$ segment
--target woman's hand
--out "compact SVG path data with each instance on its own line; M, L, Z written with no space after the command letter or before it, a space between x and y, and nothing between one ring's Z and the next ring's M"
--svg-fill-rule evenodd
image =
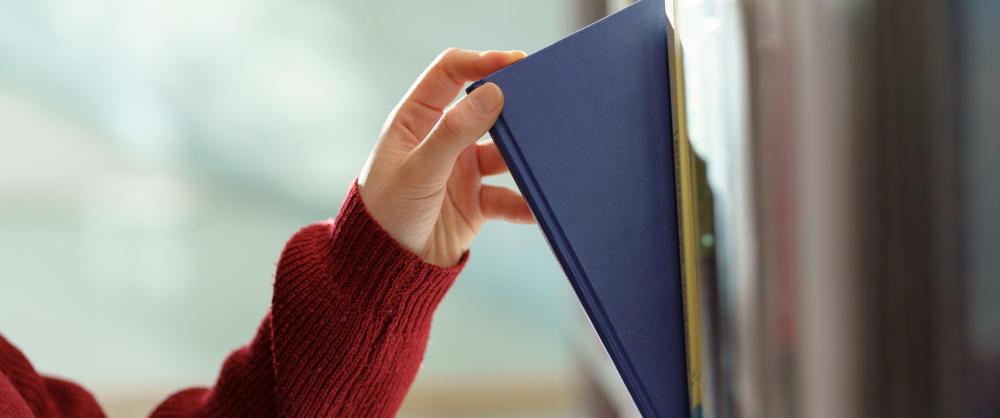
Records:
M481 184L482 177L506 172L507 168L494 143L476 144L477 140L485 134L500 114L504 101L500 88L492 83L481 86L450 108L446 109L467 82L474 81L523 58L525 54L519 51L502 52L496 51L481 52L450 49L442 53L423 73L388 118L380 138L359 177L359 192L369 211L382 227L404 247L430 263L446 267L456 264L470 245L481 225L488 219L501 219L518 223L533 223L534 219L526 202L518 193L506 188Z

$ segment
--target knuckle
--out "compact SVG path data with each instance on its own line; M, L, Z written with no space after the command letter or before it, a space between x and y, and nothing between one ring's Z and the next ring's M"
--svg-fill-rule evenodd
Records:
M457 84L461 84L462 80L458 79L450 72L449 67L457 65L462 59L461 55L467 52L461 49L453 47L451 47L444 50L433 63L432 67L441 72L446 76Z
M459 108L455 108L445 114L440 123L440 129L442 136L449 138L456 138L461 136L465 130L465 116Z
M462 51L458 48L454 47L449 47L440 52L437 56L432 62L430 66L433 67L438 67L438 68L446 66L448 62L455 60L456 56Z
M438 61L443 61L452 58L461 52L460 48L454 47L448 47L441 52L438 57Z
M415 115L412 106L402 106L391 116L383 130L388 132L392 132L402 136L410 142L418 142L422 140L421 131L426 134L426 124L421 123L421 116Z

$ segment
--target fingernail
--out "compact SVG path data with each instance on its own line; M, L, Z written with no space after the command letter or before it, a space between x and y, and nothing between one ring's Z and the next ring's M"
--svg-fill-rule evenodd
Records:
M487 83L474 90L469 96L470 99L474 108L478 111L485 114L492 113L500 104L502 94L498 86L493 83Z
M522 50L508 50L510 51L505 51L509 54L517 56L520 58L523 58L527 56L526 52Z

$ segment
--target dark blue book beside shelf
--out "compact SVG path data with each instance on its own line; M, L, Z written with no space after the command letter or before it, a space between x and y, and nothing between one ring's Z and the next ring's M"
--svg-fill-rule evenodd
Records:
M525 195L549 243L643 416L677 418L689 416L679 232L668 60L667 20L663 0L642 0L470 86L469 91L488 81L498 84L505 94L505 108L490 133L501 151L521 192Z

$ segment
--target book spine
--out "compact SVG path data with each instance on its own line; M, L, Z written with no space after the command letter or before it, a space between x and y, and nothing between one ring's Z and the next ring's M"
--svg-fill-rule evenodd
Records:
M678 217L677 222L680 238L682 273L682 294L683 298L689 402L692 418L701 418L704 414L704 393L707 389L703 367L703 356L706 350L701 313L701 273L698 266L702 258L700 242L701 233L698 206L696 156L688 139L685 99L683 53L680 41L671 22L667 19L667 43L668 71L671 101L671 115L674 129L673 136L675 155L674 165L678 207ZM673 4L676 17L678 4Z

